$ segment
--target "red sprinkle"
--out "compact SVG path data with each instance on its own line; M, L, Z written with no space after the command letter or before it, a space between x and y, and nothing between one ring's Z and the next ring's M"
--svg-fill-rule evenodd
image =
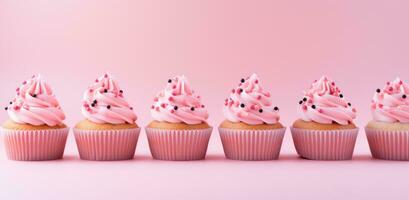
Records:
M158 111L160 110L159 107L156 107L155 110Z
M151 107L151 109L154 109L155 108L153 104Z
M169 111L172 113L176 112L172 109L172 110Z
M154 102L157 102L158 101L158 97L154 97Z
M257 98L259 100L261 100L262 96L260 95L258 95Z
M24 81L23 84L24 85L28 82L26 81Z
M95 82L99 82L99 80L97 79L95 79Z
M172 102L173 100L174 102L174 98L173 97L169 97L168 100Z

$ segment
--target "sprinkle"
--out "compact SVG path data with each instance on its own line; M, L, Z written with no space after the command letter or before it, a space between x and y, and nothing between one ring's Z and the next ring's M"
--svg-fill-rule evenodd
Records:
M170 110L171 113L174 113L176 111L174 110Z
M9 104L12 104L12 101L10 101Z
M404 93L402 96L403 99L406 99L407 97L406 93L405 95Z
M277 111L280 109L278 107L274 107L274 110Z
M25 81L21 84L25 85L27 82L28 81Z
M232 93L235 93L235 89L232 89Z
M107 93L109 91L106 89L104 89L104 93Z
M241 88L239 88L238 92L239 94L243 92L243 89Z
M168 99L169 101L173 101L175 99L173 97L169 97Z
M123 90L118 91L121 93L123 93Z
M301 99L299 102L300 106L303 102Z
M176 85L174 85L173 84L172 89L176 89Z
M155 110L158 111L161 109L158 107L156 107Z
M8 110L8 107L5 107L5 110Z
M343 98L343 94L340 94L339 97L342 98Z
M204 106L206 105L201 105L202 108L206 107Z
M104 77L107 78L108 78L108 74L105 74Z
M154 97L154 102L157 102L158 101L158 97Z
M92 102L91 107L95 107L95 104L93 103Z
M306 96L305 98L304 96L303 101L306 102L307 100Z
M245 81L245 79L243 77L241 80L241 83L244 83Z
M37 94L33 94L32 97L36 98L37 96Z
M110 109L111 107L111 105L107 105L107 109Z
M170 79L168 79L168 83L171 83L173 81Z
M259 109L259 112L262 113L263 111L263 109Z
M242 103L241 105L240 103L240 107L244 108L245 106L246 105Z
M178 110L178 106L174 106L174 110Z
M348 106L351 106L351 103L348 103Z
M378 88L377 90L376 88L376 92L379 93L382 91Z
M97 79L95 79L95 82L99 82L99 80Z
M130 107L130 110L133 110L133 107Z
M257 85L259 81L256 79L255 82Z
M193 111L196 109L193 107L192 106L190 110Z
M97 104L97 100L95 100L94 99L93 104Z
M317 107L314 105L311 106L313 110L314 109Z
M93 91L93 89L89 89L89 92L92 93Z
M164 103L162 103L161 106L162 108L166 108L167 105Z

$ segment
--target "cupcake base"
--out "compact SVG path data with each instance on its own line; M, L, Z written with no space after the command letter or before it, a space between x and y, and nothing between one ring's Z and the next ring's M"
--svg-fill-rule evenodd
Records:
M282 143L286 128L273 129L265 130L247 130L233 129L219 128L219 132L226 158L228 159L237 160L255 161L258 160L273 160L278 159Z
M398 130L394 131L390 130L378 130L369 128L365 128L367 138L368 142L371 152L373 158L386 160L409 161L409 130Z
M357 128L353 129L333 130L312 130L302 129L291 127L291 130L294 143L297 152L302 158L314 160L348 160L352 159L353 152L355 144L359 129Z
M200 160L205 159L206 154L209 140L212 132L212 128L200 129L178 130L171 130L152 128L146 127L146 132L152 157L159 160L179 161Z
M3 127L2 131L4 134L4 142L7 155L9 160L24 161L37 161L52 160L61 159L63 156L66 142L69 131L69 128L54 129L36 130L18 130L4 129Z
M84 160L103 161L126 160L133 159L140 131L140 128L135 128L131 129L124 129L102 130L91 130L73 129L75 138L79 152L80 158Z

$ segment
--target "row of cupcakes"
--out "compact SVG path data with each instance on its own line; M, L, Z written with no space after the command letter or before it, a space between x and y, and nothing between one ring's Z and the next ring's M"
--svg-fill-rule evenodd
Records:
M63 122L65 116L50 86L39 76L33 76L16 89L16 95L6 108L10 119L3 124L2 130L4 134L5 146L8 158L14 160L49 160L62 158L69 129ZM359 130L353 122L356 116L356 109L346 100L334 81L325 76L313 82L299 102L300 119L296 120L291 127L292 136L297 153L303 158L318 160L347 160L352 158L356 138ZM124 97L124 94L117 82L110 74L107 73L94 81L84 93L82 111L85 119L76 124L73 130L80 157L86 160L121 160L133 158L141 128L135 123L137 119L133 109ZM226 118L218 128L226 158L240 160L270 160L278 158L286 128L279 121L279 108L273 105L270 93L262 88L259 78L254 74L249 77L241 79L237 87L232 90L223 107L223 112ZM199 160L205 158L212 127L207 124L208 114L206 108L201 102L201 97L195 93L184 75L169 79L165 88L157 94L151 107L152 122L145 128L152 156L156 159L167 160ZM372 156L379 159L398 160L409 160L409 90L409 86L399 79L389 83L382 89L377 89L371 104L373 119L365 128Z

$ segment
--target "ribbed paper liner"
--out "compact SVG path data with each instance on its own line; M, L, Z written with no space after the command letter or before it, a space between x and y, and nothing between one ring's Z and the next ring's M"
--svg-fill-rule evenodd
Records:
M316 160L348 160L352 159L353 152L355 144L359 129L329 130L314 130L300 129L291 127L292 136L297 153L302 157L307 159Z
M205 129L189 130L170 130L150 128L145 128L152 156L154 159L165 160L180 161L197 160L201 160L205 158L209 140L212 132L212 128Z
M390 131L376 130L368 128L365 128L368 143L370 147L371 153L374 158L388 160L409 160L409 131Z
M278 159L282 143L286 128L277 129L269 130L243 130L231 129L219 128L219 132L226 158L236 160L271 160Z
M136 128L132 129L105 130L89 130L73 129L79 153L81 159L86 160L103 161L124 160L133 159L140 131L140 128Z
M4 134L4 140L5 148L7 155L10 160L27 161L35 161L50 160L61 159L63 156L66 142L69 131L69 128L56 129L38 130L12 130L3 128L1 129Z

